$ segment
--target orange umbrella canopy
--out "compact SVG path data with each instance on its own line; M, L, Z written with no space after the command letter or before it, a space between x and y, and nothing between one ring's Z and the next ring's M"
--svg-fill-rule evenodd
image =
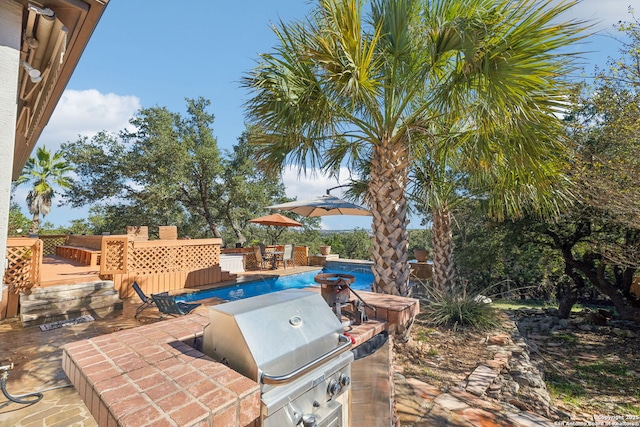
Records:
M302 224L290 218L278 213L274 213L269 215L249 220L249 222L254 223L265 225L280 226L284 227L289 226L300 226L301 228Z

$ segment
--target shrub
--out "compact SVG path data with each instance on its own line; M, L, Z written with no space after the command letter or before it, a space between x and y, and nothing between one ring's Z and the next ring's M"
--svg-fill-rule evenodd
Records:
M449 292L437 289L430 284L420 283L425 292L423 300L424 304L420 318L435 326L444 326L453 328L466 327L481 331L495 328L500 324L498 311L490 303L486 302L485 293L467 293L465 284L454 286Z

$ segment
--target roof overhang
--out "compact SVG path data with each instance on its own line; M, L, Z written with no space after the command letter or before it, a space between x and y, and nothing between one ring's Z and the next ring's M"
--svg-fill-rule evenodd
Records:
M20 59L21 63L17 93L18 106L12 179L17 179L21 173L44 128L47 124L95 28L107 5L110 0L45 0L39 1L13 0L23 5L23 18ZM53 17L40 13L48 9L54 12ZM37 71L28 72L30 68Z

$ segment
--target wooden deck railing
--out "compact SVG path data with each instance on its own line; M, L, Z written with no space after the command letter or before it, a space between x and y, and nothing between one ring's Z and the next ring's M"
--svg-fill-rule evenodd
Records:
M61 235L39 235L38 237L43 243L43 256L51 255L55 255L56 251L56 246L60 245L64 245L67 241L69 235L63 234Z
M102 236L101 278L113 280L115 288L119 291L121 299L135 296L131 286L135 280L147 294L193 287L221 282L222 272L220 266L220 255L221 239L158 240L148 241L136 241L125 235L118 236Z

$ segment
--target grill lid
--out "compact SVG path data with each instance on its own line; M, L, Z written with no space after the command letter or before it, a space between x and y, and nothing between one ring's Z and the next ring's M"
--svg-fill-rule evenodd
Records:
M203 339L203 352L214 359L222 362L243 375L259 383L264 372L273 375L284 375L315 360L338 347L343 327L319 292L296 289L282 291L222 304L210 307L210 324L205 327Z

